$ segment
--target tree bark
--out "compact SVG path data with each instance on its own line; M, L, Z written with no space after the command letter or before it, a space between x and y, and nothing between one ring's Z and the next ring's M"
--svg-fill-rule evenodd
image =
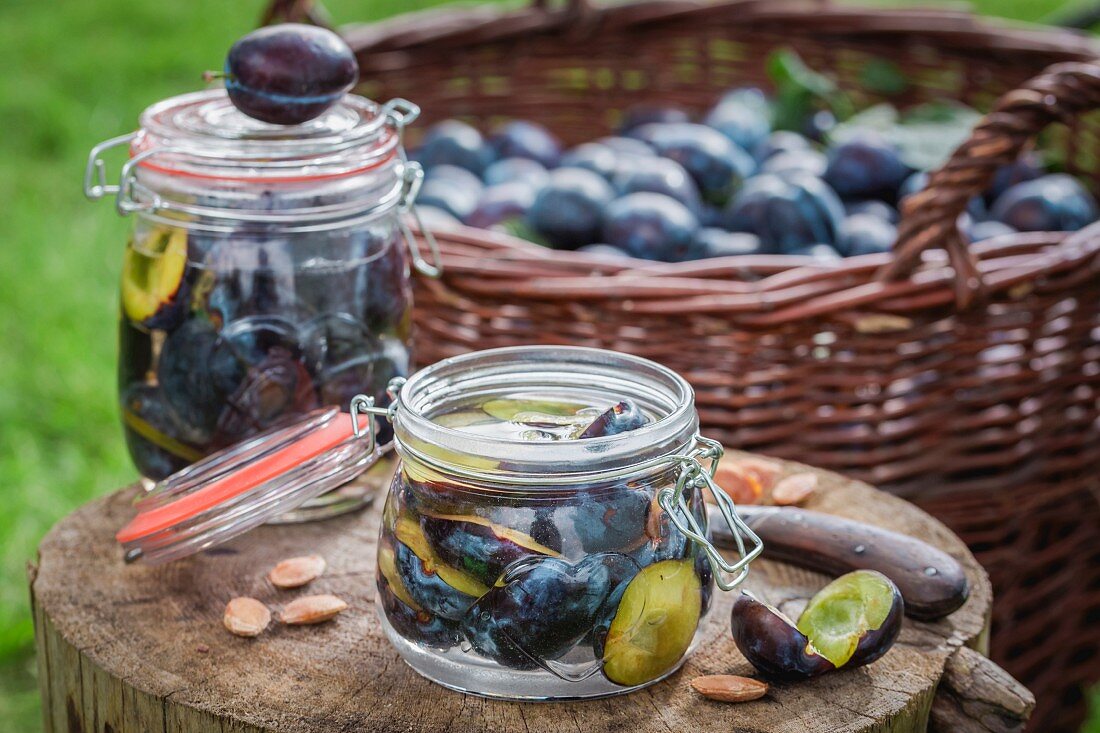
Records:
M493 701L454 693L419 677L403 663L383 635L373 609L375 546L381 503L358 515L302 525L261 527L236 540L193 557L161 566L125 565L112 533L130 517L134 486L84 506L55 526L40 545L38 563L29 568L46 731L91 733L252 732L413 731L650 732L823 733L918 733L927 730L961 733L1019 730L1033 703L1027 691L975 651L986 636L991 600L989 580L962 543L938 522L904 501L828 472L819 471L819 491L808 508L843 515L920 537L956 556L965 566L973 590L965 607L937 622L906 621L898 644L880 661L861 669L833 673L808 682L773 685L764 699L735 705L707 701L690 690L689 679L700 674L754 674L729 637L729 613L734 594L717 593L697 651L678 674L647 689L607 700L536 705ZM227 600L240 594L256 597L275 609L301 594L332 592L349 602L351 608L331 623L315 627L273 626L257 639L236 638L225 631L220 620ZM782 564L762 561L754 564L746 587L795 616L827 577ZM276 590L265 573L282 558L318 552L328 560L327 572L303 591ZM788 463L787 471L814 470Z

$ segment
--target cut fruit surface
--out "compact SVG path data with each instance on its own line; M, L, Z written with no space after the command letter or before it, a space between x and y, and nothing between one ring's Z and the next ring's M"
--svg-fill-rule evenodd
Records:
M171 304L180 289L187 261L187 232L180 228L159 228L151 231L141 243L127 248L124 255L121 289L123 312L131 321L142 322L153 317L163 306Z
M895 586L886 576L874 571L854 571L835 580L814 596L798 620L797 628L810 639L816 650L838 668L848 663L872 634L882 629L892 615L897 613L900 596Z
M701 583L694 571L694 562L690 559L662 561L644 568L632 579L623 595L609 629L604 647L604 674L611 681L624 686L634 686L657 679L674 668L687 651L695 634L701 614Z

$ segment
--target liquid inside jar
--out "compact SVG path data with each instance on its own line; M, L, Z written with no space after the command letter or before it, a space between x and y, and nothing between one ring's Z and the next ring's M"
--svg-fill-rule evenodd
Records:
M625 478L570 485L507 488L460 479L405 456L384 510L378 558L378 608L387 632L406 660L421 673L452 688L512 699L587 697L614 694L659 680L678 668L692 647L713 593L712 571L706 556L673 525L657 501L657 491L675 484L678 472L667 465ZM627 399L615 400L574 391L506 392L454 402L429 418L438 425L494 440L551 444L628 433L658 420ZM688 510L700 527L707 527L702 491L689 486L684 495Z
M145 478L158 480L219 449L286 422L325 404L346 408L355 394L366 393L384 405L388 380L408 374L411 295L406 252L393 221L385 218L356 226L311 232L290 232L274 227L212 232L139 220L124 255L121 295L119 390L125 436L134 463Z

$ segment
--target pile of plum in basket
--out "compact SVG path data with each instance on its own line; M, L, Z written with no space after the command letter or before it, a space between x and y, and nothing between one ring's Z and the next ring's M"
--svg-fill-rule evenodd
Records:
M821 262L890 250L896 238L899 200L924 188L928 176L969 133L978 113L952 102L927 104L901 112L885 103L854 114L852 103L826 78L809 71L789 52L771 66L785 70L771 99L757 88L732 89L698 120L674 105L626 109L617 135L596 139L566 150L552 131L532 121L510 121L485 134L461 120L445 120L430 129L413 155L428 171L419 199L427 227L456 224L498 229L553 248L671 262L744 254L799 254ZM1100 217L1096 200L1078 181L1033 153L998 171L989 190L972 200L959 224L971 243L1019 231L1067 231L1080 229Z

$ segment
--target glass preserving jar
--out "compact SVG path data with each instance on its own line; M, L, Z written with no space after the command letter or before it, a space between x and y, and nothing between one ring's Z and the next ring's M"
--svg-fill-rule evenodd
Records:
M584 348L536 346L488 350L445 360L390 386L396 398L387 410L371 409L364 400L353 403L353 410L386 415L392 422L400 461L384 507L378 550L376 607L386 634L408 664L427 678L459 691L510 699L570 699L620 694L655 682L677 670L697 642L697 631L711 604L714 583L727 590L739 585L760 548L759 541L737 516L733 504L712 480L722 447L699 436L693 393L684 379L658 364L629 355ZM710 544L703 489L709 487L741 548L740 559L730 564ZM646 424L625 432L588 438L594 419L625 400L637 406Z
M101 143L91 153L85 178L85 193L94 200L115 193L118 213L133 216L133 229L122 264L118 384L125 437L134 463L145 479L158 480L215 451L328 404L345 407L356 394L368 394L385 405L387 382L410 371L410 260L424 275L438 275L438 255L429 234L435 262L425 262L401 216L410 210L423 175L418 165L405 160L401 130L420 113L404 99L381 105L351 94L320 117L292 128L268 124L244 116L233 107L222 89L168 98L142 113L138 132ZM102 153L122 145L130 151L117 185L107 185Z

